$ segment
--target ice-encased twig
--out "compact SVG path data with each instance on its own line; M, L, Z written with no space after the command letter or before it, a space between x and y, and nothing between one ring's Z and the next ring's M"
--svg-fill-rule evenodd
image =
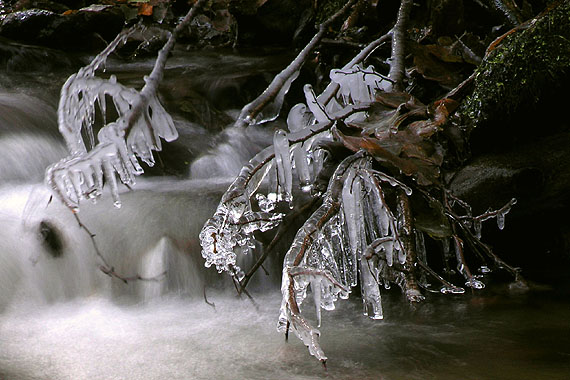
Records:
M323 361L327 359L319 344L318 338L320 334L302 315L297 300L298 293L295 289L295 280L292 274L297 270L296 268L302 265L305 255L316 235L326 222L340 210L340 199L345 173L355 161L361 159L362 155L358 153L347 158L338 166L329 183L322 205L309 218L298 232L284 259L283 276L281 289L283 297L278 325L278 329L284 332L288 325L292 327L296 334L309 349L309 352L319 360Z
M134 90L123 87L121 85L115 86L113 79L107 80L97 80L91 83L96 71L106 60L111 53L120 45L125 43L130 35L137 31L141 26L136 25L119 33L111 43L86 66L79 69L77 73L70 76L62 86L58 111L58 124L59 130L66 142L69 151L72 156L79 155L87 151L81 132L84 126L87 130L87 136L93 136L92 125L94 114L94 104L101 93L103 94L117 87L117 92ZM83 96L83 92L89 96ZM94 145L95 141L90 142Z
M362 151L343 161L337 168L330 181L321 206L315 211L298 232L284 260L282 283L282 300L278 329L283 332L288 326L292 327L300 339L309 347L309 351L320 360L326 359L318 341L319 332L305 319L300 309L310 284L317 310L317 321L320 326L320 308L332 309L338 296L346 299L350 288L356 286L359 277L365 314L374 319L383 318L379 283L381 278L384 283L395 282L405 289L403 269L404 247L397 232L396 219L388 207L379 188L379 182L368 168L369 159ZM388 269L386 257L391 256L393 251L403 252L396 264L398 268ZM363 211L364 203L380 207L372 213ZM298 274L327 274L322 278L313 276L309 279ZM372 241L368 240L373 236L382 236ZM375 226L368 232L369 226Z
M127 39L139 26L134 27L122 32L89 64L70 77L62 88L58 113L59 128L68 146L70 156L51 166L46 170L46 181L56 195L68 208L78 211L80 200L86 197L97 198L101 193L104 180L110 184L114 204L119 207L120 201L118 194L116 174L118 174L120 181L128 185L134 184L134 175L139 175L144 171L138 162L137 156L150 166L154 164L152 151L160 151L162 147L160 140L171 141L179 137L173 121L158 99L157 90L162 77L166 61L178 34L193 18L205 0L198 0L182 21L177 26L159 53L152 71L149 76L144 78L145 84L140 92L117 83L114 75L108 80L96 78L95 73L97 69L117 47ZM99 132L96 145L93 130L96 102L99 106L104 122L106 122L107 103L105 99L107 95L111 97L118 116L118 120L104 125ZM83 127L90 141L89 150L83 140L82 132Z

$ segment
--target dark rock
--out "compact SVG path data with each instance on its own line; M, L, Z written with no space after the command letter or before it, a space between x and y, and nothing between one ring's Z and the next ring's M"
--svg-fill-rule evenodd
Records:
M9 72L40 72L69 71L81 65L68 55L61 51L42 47L32 46L19 44L0 37L0 69Z
M301 21L303 13L311 7L313 2L309 0L280 0L252 1L243 0L230 3L229 11L236 17L238 27L238 35L239 43L246 45L261 44L268 45L282 43L290 43Z
M432 0L430 6L432 26L432 33L438 36L446 36L461 35L465 29L464 14L464 4L463 0Z
M518 201L506 218L506 227L502 232L490 221L483 225L483 240L492 245L505 261L521 267L537 279L552 282L554 276L567 276L567 272L570 267L570 223L567 216L570 211L570 151L567 147L570 143L570 133L560 133L494 154L483 154L474 159L454 176L450 186L452 192L472 205L475 215L485 212L488 207L498 209L515 196Z
M124 22L124 14L118 7L99 5L95 5L63 15L46 10L34 9L12 13L4 17L0 25L0 35L23 43L45 46L65 50L97 51L104 47L122 29Z

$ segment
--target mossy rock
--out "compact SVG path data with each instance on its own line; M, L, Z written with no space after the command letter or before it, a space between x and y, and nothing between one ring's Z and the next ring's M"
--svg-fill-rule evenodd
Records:
M537 104L545 93L558 87L567 80L570 73L570 1L566 0L557 6L527 23L504 38L497 47L486 56L476 72L473 92L461 105L459 112L469 130L478 127L507 120L517 113Z

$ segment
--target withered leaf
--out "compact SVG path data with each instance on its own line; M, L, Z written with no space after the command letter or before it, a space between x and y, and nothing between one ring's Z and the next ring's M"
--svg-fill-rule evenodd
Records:
M418 44L414 44L411 50L414 57L414 65L417 72L421 74L424 78L438 82L441 85L446 88L453 88L462 82L463 78L460 72L462 67L461 62L464 60L459 56L460 62L447 62L432 53L438 50ZM447 55L444 59L450 59Z

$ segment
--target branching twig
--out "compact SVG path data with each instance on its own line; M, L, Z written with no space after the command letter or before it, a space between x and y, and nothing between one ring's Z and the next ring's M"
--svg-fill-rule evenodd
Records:
M138 274L129 277L120 274L115 271L113 266L110 266L105 258L100 251L95 238L96 235L91 232L87 226L83 224L76 212L71 211L78 224L80 228L84 230L88 235L91 241L96 254L103 264L97 267L105 274L111 277L117 278L126 284L126 283L134 281L140 281L157 282L162 280L166 274L166 271L156 276L150 277L143 277Z

